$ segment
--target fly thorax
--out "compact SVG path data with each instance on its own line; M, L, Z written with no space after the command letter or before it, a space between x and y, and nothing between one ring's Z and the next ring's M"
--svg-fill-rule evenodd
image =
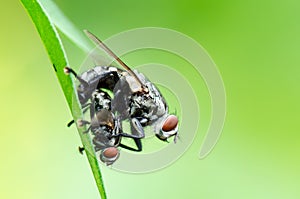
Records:
M151 104L150 109L151 116L154 117L151 119L156 119L156 117L160 117L164 115L167 111L167 109L166 104L164 99L161 95L160 93L155 86L151 82L147 82L146 85L149 90L149 103Z

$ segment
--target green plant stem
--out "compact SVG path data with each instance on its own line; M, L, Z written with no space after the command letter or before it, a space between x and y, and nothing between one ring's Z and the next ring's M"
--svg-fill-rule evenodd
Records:
M73 95L75 91L71 77L67 75L63 72L64 67L68 65L68 61L60 38L57 32L56 28L48 17L47 14L38 1L34 0L20 0L26 9L32 20L42 40L47 51L52 64L63 91L72 114L75 121L82 116L82 112L80 108L80 104L77 100L73 100ZM106 194L99 165L95 155L93 152L93 147L90 138L87 134L83 134L84 128L77 128L83 145L94 176L99 191L102 199L107 199Z

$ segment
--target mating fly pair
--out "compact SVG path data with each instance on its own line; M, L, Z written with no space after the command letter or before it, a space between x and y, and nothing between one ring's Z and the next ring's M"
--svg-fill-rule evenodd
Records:
M96 152L100 151L100 160L107 165L114 163L119 158L119 151L118 147L133 151L142 151L142 146L141 139L145 137L144 131L144 127L148 126L152 126L156 135L160 140L167 141L168 138L173 136L176 143L178 127L178 118L174 115L168 114L168 107L163 97L157 88L142 74L136 71L132 71L127 65L108 48L105 44L89 31L85 30L86 35L122 66L124 69L108 66L97 66L79 75L71 68L65 67L65 73L74 75L79 82L77 89L77 95L84 113L89 110L90 114L90 121L84 120L78 120L76 124L80 127L87 125L87 129L86 133L91 132L93 139L92 139L95 151ZM122 137L132 138L136 144L136 148L121 143ZM122 121L129 121L131 132L127 133L122 130ZM112 98L107 91L112 92ZM75 121L71 121L68 126L69 126Z

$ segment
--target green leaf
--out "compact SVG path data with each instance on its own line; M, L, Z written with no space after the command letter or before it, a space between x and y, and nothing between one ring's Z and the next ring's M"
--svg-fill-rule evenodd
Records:
M75 121L80 118L82 118L82 113L81 108L79 101L73 99L74 91L75 93L74 85L70 76L65 75L63 68L68 65L68 61L61 40L57 31L56 25L53 21L50 16L54 13L58 14L53 16L56 20L60 19L60 24L57 25L59 27L63 27L65 28L61 31L68 34L65 35L72 37L70 39L77 43L77 45L87 51L90 49L89 45L84 41L78 32L79 32L57 8L51 1L47 1L44 6L49 6L52 13L51 14L47 13L43 7L41 3L35 0L20 0L26 9L36 27L37 30L44 44L54 68L56 74L61 86L67 101L72 114ZM83 145L94 176L98 188L102 199L106 199L106 195L102 179L101 174L100 168L93 149L90 138L87 134L83 134L84 128L77 128ZM72 36L72 31L74 32L74 36Z

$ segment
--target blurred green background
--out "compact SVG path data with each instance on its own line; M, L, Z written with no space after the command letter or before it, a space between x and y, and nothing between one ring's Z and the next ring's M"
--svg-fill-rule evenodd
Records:
M224 80L227 97L227 116L222 136L211 154L203 160L198 160L199 150L204 135L199 133L189 150L176 162L166 169L152 173L140 175L122 173L103 167L103 175L109 199L122 198L194 198L217 199L280 199L284 198L293 199L300 198L300 163L299 106L300 96L299 90L300 78L300 11L300 2L295 0L278 1L244 1L240 0L218 1L169 1L165 0L141 1L57 1L57 4L79 29L89 29L104 38L128 29L149 26L155 26L173 29L188 35L200 43L209 53L216 63ZM78 154L77 147L81 143L75 128L67 129L66 124L71 118L66 102L42 43L28 15L18 1L2 1L0 17L2 27L0 33L1 100L0 177L0 198L20 198L24 199L49 198L100 198L86 158ZM83 58L79 56L73 60L74 63Z

